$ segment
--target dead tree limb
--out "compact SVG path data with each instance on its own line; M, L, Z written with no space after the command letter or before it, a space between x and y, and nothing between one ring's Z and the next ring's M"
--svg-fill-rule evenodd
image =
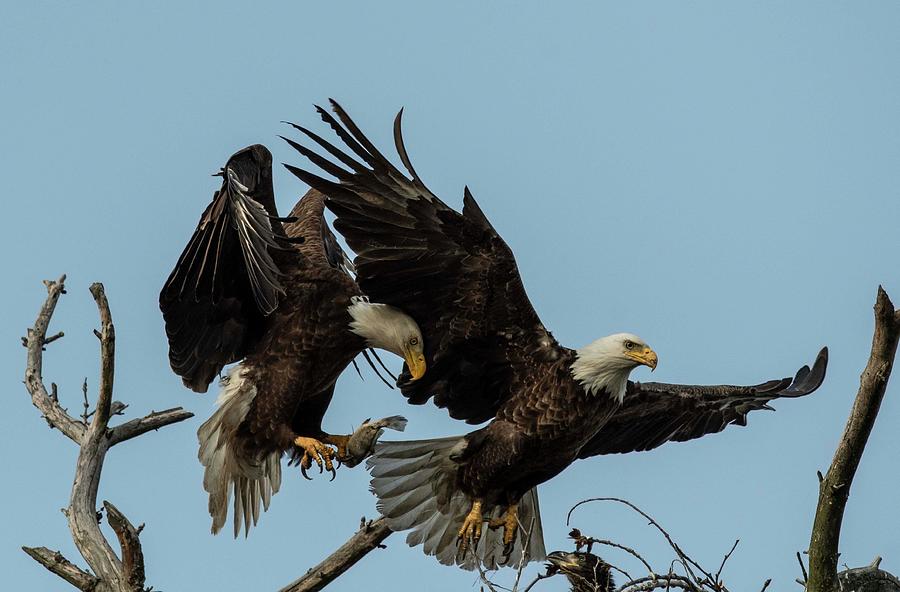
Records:
M807 592L832 592L839 589L837 570L841 524L851 485L881 404L892 368L900 336L900 311L895 309L886 292L879 286L875 308L875 326L872 347L868 363L860 379L860 386L844 431L827 474L820 481L819 498L812 531L809 549L809 577L807 583Z
M345 543L320 563L308 571L305 575L283 588L278 592L316 592L322 589L354 565L367 554L374 549L383 547L382 543L392 532L383 517L376 520L367 522L363 520L359 530Z
M27 554L80 590L102 592L141 592L144 588L144 565L139 538L140 528L135 528L117 508L108 502L103 502L110 524L117 536L121 558L100 531L97 508L97 494L105 456L111 446L153 430L191 418L192 414L179 408L151 414L115 427L109 427L110 418L125 407L112 399L115 364L115 331L109 306L102 284L96 283L89 287L99 310L101 329L94 332L100 341L100 379L95 409L91 414L86 411L81 421L72 418L59 403L55 385L49 394L43 382L42 354L46 345L57 339L61 334L48 339L46 333L60 296L65 293L65 275L58 280L45 282L49 295L23 341L27 349L25 384L35 406L51 426L58 429L80 447L70 502L65 511L74 543L94 574L79 568L60 554L43 547L22 547Z

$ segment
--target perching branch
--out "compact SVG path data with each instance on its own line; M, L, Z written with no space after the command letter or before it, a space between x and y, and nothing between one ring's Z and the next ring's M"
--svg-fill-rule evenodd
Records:
M383 548L382 542L392 533L384 517L376 520L367 522L363 518L359 530L345 543L320 563L311 569L304 575L278 592L316 592L322 589L353 566L363 557L371 551L377 548Z
M22 549L30 556L80 590L103 592L140 592L144 590L144 564L139 538L140 528L134 528L125 516L109 502L103 502L110 525L117 535L121 559L100 531L97 508L97 494L105 455L111 446L155 429L190 418L193 414L179 408L149 415L112 428L108 426L111 416L121 413L125 406L112 400L115 352L115 332L109 307L102 284L95 283L90 288L100 315L101 329L95 332L100 341L100 381L95 410L91 413L85 411L82 421L75 420L59 405L55 384L48 395L42 376L42 354L45 346L59 337L46 338L46 333L60 295L65 294L64 275L59 280L46 282L48 296L34 324L23 341L28 349L25 382L33 403L50 425L58 429L80 446L75 475L69 506L65 511L76 547L93 571L93 575L79 568L58 553L42 547Z
M840 589L837 571L841 523L849 494L850 487L880 407L892 368L900 336L900 310L896 310L885 291L879 286L875 308L875 327L871 352L867 365L860 379L860 386L851 413L827 474L820 479L820 493L809 548L809 575L806 588L808 592L832 592Z

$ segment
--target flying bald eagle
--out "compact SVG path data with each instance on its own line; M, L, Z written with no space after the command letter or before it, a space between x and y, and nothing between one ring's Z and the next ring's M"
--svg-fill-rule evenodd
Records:
M414 380L425 372L421 331L410 317L391 305L369 303L348 271L349 262L323 218L323 195L312 189L298 202L287 219L278 218L274 198L270 151L258 144L235 153L221 171L222 183L159 295L165 321L171 367L191 390L202 393L227 364L241 360L223 379L216 412L199 428L199 457L205 468L204 486L208 494L213 534L225 524L230 496L234 496L234 534L257 523L261 504L265 510L281 484L280 456L289 451L305 476L313 461L334 474L333 458L346 459L349 436L327 434L321 425L340 372L366 347L382 348L404 358ZM404 422L389 422L378 427L402 428Z
M543 325L527 297L512 253L466 188L461 214L449 207L424 185L409 160L401 132L401 111L394 124L395 146L409 177L385 158L338 104L331 101L340 122L320 107L318 113L349 149L350 154L302 126L295 126L332 158L327 158L294 141L289 143L335 181L289 165L295 176L327 195L326 204L336 215L335 227L357 254L354 262L360 288L372 298L406 311L422 329L428 373L416 382L407 370L400 377L401 390L411 403L421 404L431 399L455 418L475 424L490 420L488 425L461 437L379 444L369 463L379 507L393 530L412 530L406 541L445 562L473 569L477 560L490 568L521 556L534 561L545 556L535 486L554 477L577 459L599 454L651 449L669 440L687 440L719 431L731 423L743 424L748 411L765 408L772 398L802 396L818 388L824 377L827 356L823 349L812 370L804 366L795 377L750 387L643 384L628 381L629 373L640 364L655 368L658 356L642 339L630 334L613 334L576 350L561 346ZM520 535L531 523L535 526L524 551ZM482 526L502 527L502 535Z

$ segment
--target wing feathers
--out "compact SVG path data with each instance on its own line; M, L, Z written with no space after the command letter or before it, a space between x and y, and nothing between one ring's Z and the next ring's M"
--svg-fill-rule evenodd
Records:
M659 383L630 383L622 407L581 451L578 458L586 458L595 455L650 450L668 441L685 441L721 431L731 424L746 425L746 415L752 411L772 408L768 403L774 399L800 397L811 393L821 386L826 372L828 357L828 348L822 348L812 368L805 366L799 369L794 378L768 381L754 386L712 386L678 385Z
M276 216L271 178L271 153L257 144L234 154L223 169L223 183L204 212L198 225L161 292L160 305L165 320L170 349L169 355L172 368L194 391L205 392L209 383L225 365L243 357L249 340L258 330L262 319L276 308L284 289L281 283L281 272L273 257L275 252L284 248L280 244L281 225Z

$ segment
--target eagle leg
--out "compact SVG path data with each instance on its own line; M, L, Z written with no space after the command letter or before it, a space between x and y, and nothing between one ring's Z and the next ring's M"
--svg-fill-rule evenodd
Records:
M511 503L507 508L504 516L491 520L488 524L489 528L495 529L503 526L503 540L504 546L503 555L504 563L508 562L513 550L516 532L518 527L518 503Z
M336 457L339 463L346 459L348 456L348 444L350 439L350 435L337 435L327 434L321 439L325 443L335 446L337 450Z
M301 472L305 479L310 479L305 471L311 467L312 461L315 461L319 468L320 474L323 470L323 467L332 474L331 480L335 479L336 473L332 460L335 455L334 451L322 442L314 438L300 436L294 439L294 444L304 451L300 463Z
M478 499L474 500L470 511L465 518L458 532L457 542L458 550L458 557L464 557L468 549L470 540L473 548L477 546L481 536L484 519L482 513L482 501Z

